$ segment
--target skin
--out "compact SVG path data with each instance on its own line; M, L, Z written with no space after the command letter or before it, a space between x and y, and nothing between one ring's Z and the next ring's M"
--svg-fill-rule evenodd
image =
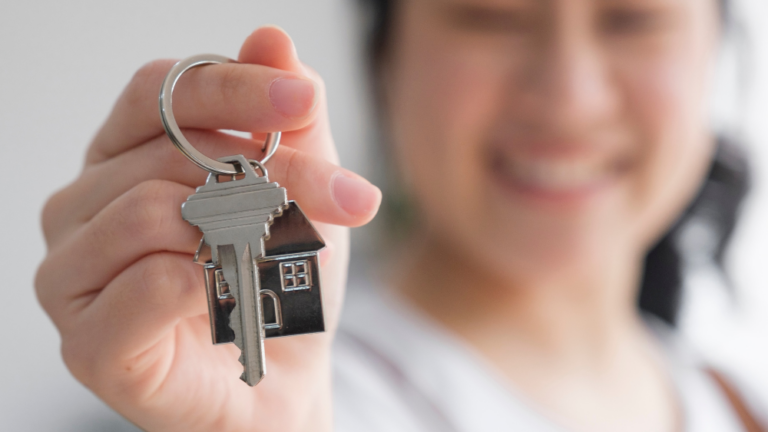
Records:
M419 207L423 226L394 290L468 343L539 410L573 431L673 431L682 426L677 399L661 364L662 353L641 322L634 304L643 254L680 211L699 185L714 150L704 111L709 67L718 36L715 4L698 0L402 0L395 11L392 35L382 71L385 109L400 169ZM299 62L289 38L277 28L262 28L245 40L237 65L206 66L184 75L174 95L176 116L191 141L210 157L241 153L257 158L260 141L234 138L211 130L284 131L284 143L268 166L271 178L285 186L333 246L322 258L327 330L326 334L267 341L268 377L254 389L242 384L235 346L211 346L201 269L190 261L201 235L179 217L179 206L206 175L178 153L164 136L157 113L157 90L172 61L155 61L137 73L92 144L81 177L51 198L43 213L43 227L50 250L37 275L38 298L61 332L63 357L74 375L120 413L150 431L331 430L330 347L343 296L348 252L347 227L363 225L373 217L380 202L379 190L337 166L320 77ZM276 78L306 78L317 84L316 91L293 95L294 106L269 103Z
M196 167L171 145L162 128L157 109L157 90L175 60L156 60L139 70L115 105L114 110L91 144L81 176L47 201L43 214L43 227L49 251L35 278L38 299L61 332L63 358L73 375L124 416L148 431L332 430L329 355L343 297L348 257L348 227L363 225L375 215L382 195L376 187L340 166L329 127L322 79L298 61L291 39L279 28L267 27L255 31L241 47L238 64L208 66L185 73L174 92L174 113L186 136L205 154L215 158L239 153L258 160L264 131L285 130L281 146L268 165L271 180L281 183L314 222L329 246L321 254L326 334L265 341L269 376L253 389L240 381L239 351L234 345L216 346L211 345L202 269L191 261L201 234L180 217L180 205L206 179L206 172ZM218 133L216 129L254 131L255 141ZM275 82L298 79L281 93Z
M417 252L409 255L393 284L399 294L473 346L514 386L550 417L573 431L672 431L682 426L677 399L661 362L662 352L647 331L635 306L643 255L692 198L710 163L714 147L705 112L710 65L717 46L720 25L715 1L689 0L411 0L396 3L390 43L383 59L381 87L396 157L424 225L416 235Z

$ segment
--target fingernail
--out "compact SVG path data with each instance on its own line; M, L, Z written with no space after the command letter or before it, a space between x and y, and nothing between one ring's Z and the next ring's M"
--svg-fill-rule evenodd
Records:
M278 78L271 83L269 93L270 99L275 110L288 117L298 118L303 117L311 113L317 102L318 93L316 84L312 80L300 78Z
M337 205L350 215L355 216L368 216L378 208L381 200L381 193L378 188L363 179L346 175L339 171L334 174L331 181L331 186L332 196Z

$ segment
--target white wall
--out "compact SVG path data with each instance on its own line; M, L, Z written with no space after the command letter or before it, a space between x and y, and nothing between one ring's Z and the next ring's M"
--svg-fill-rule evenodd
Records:
M6 1L0 4L0 53L5 64L0 69L0 159L6 168L6 185L0 189L0 233L4 242L0 257L4 266L0 314L0 431L110 431L131 430L128 426L70 377L60 360L56 330L36 303L32 286L34 270L46 251L37 222L45 197L78 175L87 143L107 114L115 99L136 68L153 57L182 57L207 51L236 57L240 42L258 25L270 23L281 25L294 37L300 57L324 75L328 88L331 120L344 165L359 171L368 172L369 120L359 59L359 20L351 7L355 0L286 0L160 1L138 0L118 2L72 0ZM714 353L717 359L749 375L753 382L768 390L768 281L768 178L765 174L768 163L768 123L764 120L768 112L768 28L761 23L768 15L768 4L763 0L745 0L744 7L750 20L756 70L746 122L754 159L756 184L731 258L741 308L736 317L726 309L718 291L707 289L708 281L698 281L686 315L686 326L693 339Z
M739 0L735 11L737 23L743 26L745 33L736 44L741 53L735 55L734 43L725 48L728 52L725 72L720 75L713 107L716 115L741 131L751 159L753 185L727 258L728 270L736 287L732 296L706 271L694 273L688 282L682 325L689 338L715 362L726 368L761 394L763 400L768 401L768 120L768 27L764 25L768 12L768 3L764 0ZM739 86L746 92L739 96Z

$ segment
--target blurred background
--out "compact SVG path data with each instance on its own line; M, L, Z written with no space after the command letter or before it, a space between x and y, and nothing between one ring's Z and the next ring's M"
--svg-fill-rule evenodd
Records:
M293 36L300 57L323 76L327 84L331 122L343 165L383 185L385 171L375 164L379 145L366 82L364 58L366 17L354 0L139 1L126 2L41 0L33 2L3 2L0 6L0 55L9 62L0 70L0 158L8 169L7 183L0 190L0 216L3 244L0 261L5 263L0 314L0 431L128 431L135 430L71 377L60 359L58 332L36 302L33 287L34 271L46 252L39 226L39 214L46 197L79 174L86 146L135 70L154 58L179 58L209 52L235 57L243 39L257 26L276 23ZM687 276L681 328L691 340L716 362L749 383L768 401L768 194L768 28L763 23L768 14L768 1L742 0L736 4L735 23L723 47L710 109L716 126L742 137L752 159L754 183L727 259L735 290L724 289L722 279L704 262L691 262ZM354 231L351 287L364 285L375 254L374 227Z

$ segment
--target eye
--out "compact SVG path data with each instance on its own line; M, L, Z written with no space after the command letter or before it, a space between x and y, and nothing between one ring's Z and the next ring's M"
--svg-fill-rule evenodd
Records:
M517 33L525 31L535 24L531 14L515 10L501 10L488 8L472 7L465 7L453 12L451 19L453 25L462 30L481 33Z
M662 11L658 10L639 8L618 8L605 11L600 18L600 26L603 32L610 34L626 35L648 33L663 29L664 25L668 20L667 14Z

